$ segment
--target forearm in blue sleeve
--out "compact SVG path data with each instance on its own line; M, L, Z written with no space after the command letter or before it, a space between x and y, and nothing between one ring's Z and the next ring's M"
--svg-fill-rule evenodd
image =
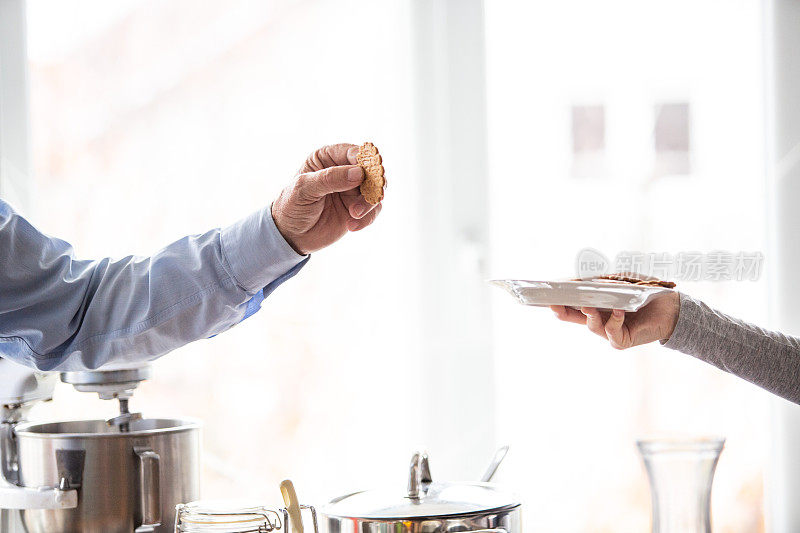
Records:
M44 370L94 369L111 362L126 363L151 360L189 342L225 331L256 311L262 299L301 268L307 259L294 252L279 233L268 209L261 210L231 226L180 239L150 257L128 257L118 260L89 261L76 259L68 243L42 234L0 200L0 356Z

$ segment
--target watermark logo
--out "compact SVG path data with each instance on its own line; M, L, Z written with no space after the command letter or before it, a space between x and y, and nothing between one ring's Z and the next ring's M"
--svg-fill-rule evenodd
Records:
M610 273L611 264L606 256L598 250L591 248L583 248L578 254L576 260L576 273L579 278L587 278L601 276Z
M675 253L661 253L630 251L624 251L617 254L613 261L609 261L600 251L590 248L585 248L579 251L576 261L576 272L578 277L585 278L618 272L630 273L670 280L695 281L757 281L762 273L764 257L761 252L743 252L716 251L708 252L686 251Z

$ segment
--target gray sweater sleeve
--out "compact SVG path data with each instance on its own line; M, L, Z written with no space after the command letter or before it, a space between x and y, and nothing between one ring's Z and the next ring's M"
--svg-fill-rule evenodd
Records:
M664 346L693 356L761 387L794 403L800 403L800 339L760 328L721 313L686 295L681 293L679 318L673 333Z

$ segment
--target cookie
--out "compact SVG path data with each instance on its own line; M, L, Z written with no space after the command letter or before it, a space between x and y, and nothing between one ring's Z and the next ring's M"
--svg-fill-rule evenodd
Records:
M384 187L386 183L382 159L377 148L371 142L366 142L360 146L356 157L358 165L363 168L365 177L360 187L360 192L369 204L374 205L380 202L384 196Z
M600 280L607 280L645 286L654 286L668 288L675 288L676 283L669 281L665 281L654 278L650 279L642 279L634 277L614 274L616 275L605 275L594 278Z

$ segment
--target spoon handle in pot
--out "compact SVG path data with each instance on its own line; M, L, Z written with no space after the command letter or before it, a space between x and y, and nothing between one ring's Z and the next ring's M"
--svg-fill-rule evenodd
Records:
M303 527L299 501L295 489L291 480L285 480L281 482L280 487L284 502L292 524L293 533L303 533L304 529Z
M484 474L479 481L486 482L490 482L497 470L500 464L504 459L508 452L509 446L506 445L498 449L495 454L492 461Z

